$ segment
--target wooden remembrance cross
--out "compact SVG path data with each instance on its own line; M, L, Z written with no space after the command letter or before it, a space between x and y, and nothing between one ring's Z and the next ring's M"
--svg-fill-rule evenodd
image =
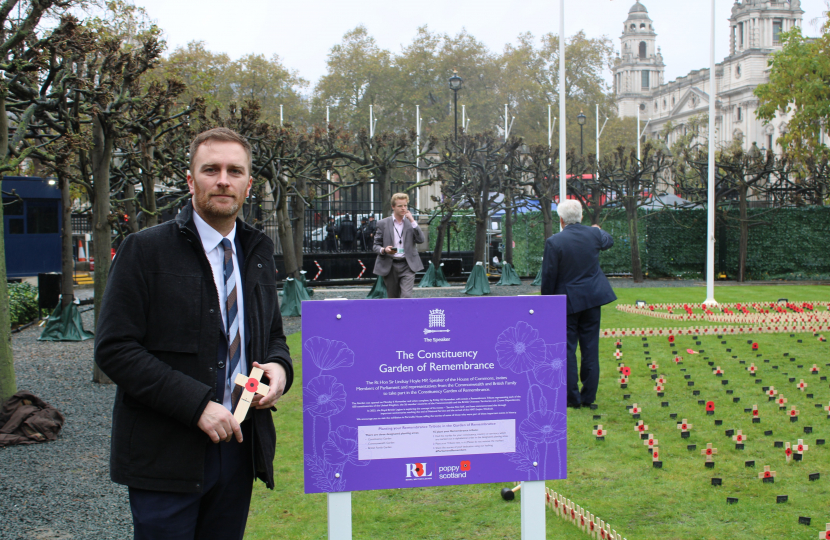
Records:
M240 425L244 421L253 398L255 394L259 394L264 397L269 392L269 386L261 382L260 380L264 372L261 368L253 367L250 376L247 377L241 373L237 374L234 382L238 386L242 386L244 389L234 412L234 417Z

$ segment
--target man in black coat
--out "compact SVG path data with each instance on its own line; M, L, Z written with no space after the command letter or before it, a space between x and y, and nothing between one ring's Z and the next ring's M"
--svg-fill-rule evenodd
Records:
M276 435L271 413L274 403L293 383L293 367L284 335L277 297L273 244L268 237L236 218L251 185L251 148L246 139L226 128L218 128L198 135L191 144L188 180L192 199L173 220L126 237L113 262L97 325L95 361L118 386L114 405L110 462L112 481L128 486L136 539L175 538L242 538L255 476L272 489ZM252 367L262 368L269 390L265 396L256 395L244 421L240 425L231 413L240 388L235 383L236 375L248 376Z
M582 206L578 201L566 200L557 206L562 231L546 239L542 270L542 295L567 295L567 406L576 408L593 404L596 399L599 376L599 360L598 355L601 306L614 301L616 297L606 277L599 266L599 252L611 248L614 243L613 237L598 226L587 227L582 225ZM577 372L576 349L578 343L581 354L581 365ZM582 385L581 392L578 384L581 379Z
M337 243L336 239L337 227L334 216L330 216L328 219L328 222L326 226L325 247L326 251L332 252L337 251Z
M350 214L346 214L340 224L338 231L338 236L340 239L342 251L354 251L354 245L357 234L356 228L349 215Z

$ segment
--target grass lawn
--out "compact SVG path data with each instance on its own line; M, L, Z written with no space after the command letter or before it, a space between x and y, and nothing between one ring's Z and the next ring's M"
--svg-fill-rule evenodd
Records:
M828 413L815 404L830 404L830 386L819 377L830 375L830 342L820 343L810 334L762 334L721 339L714 337L679 337L672 348L665 338L623 338L622 361L633 369L627 390L618 387L613 339L601 339L600 352L602 371L597 410L568 410L569 479L548 482L548 486L600 517L627 539L814 539L830 519L830 451L815 440L830 437ZM354 492L352 497L354 538L372 539L401 538L495 539L520 537L520 501L502 502L498 491L507 485L466 486ZM278 436L275 491L266 490L260 482L255 487L246 538L326 538L326 496L303 494L301 373L302 369L300 334L288 337L297 375L292 391L279 402L274 418ZM828 300L828 287L817 286L716 287L715 296L721 302L773 301L783 297L793 301ZM617 289L618 303L632 303L639 298L651 303L700 302L705 299L705 287L681 288ZM685 326L690 324L621 313L612 304L603 308L603 327ZM642 419L659 443L664 469L655 469L626 406L636 403L643 408ZM775 386L800 412L796 424L761 392L764 386ZM548 512L548 538L580 538L588 536ZM799 437L810 446L802 462L786 462L783 449L774 448L774 441L796 442ZM646 357L660 364L657 373L667 375L666 396L657 398ZM718 450L714 469L706 469L700 451L710 441ZM742 451L724 431L737 428L749 437ZM777 474L774 485L762 483L756 475L768 464ZM684 417L693 425L690 438L682 439L675 423ZM609 432L604 442L596 440L591 431L598 422ZM698 400L715 401L717 413L709 417ZM744 411L757 403L762 423L751 424L751 414ZM755 379L745 369L753 361L759 370ZM810 526L798 524L799 515L813 518ZM678 366L672 360L676 349L685 360ZM808 373L814 362L822 369L818 376ZM803 393L795 385L802 378L809 385ZM787 503L776 504L776 495L788 495ZM723 378L711 373L717 365L725 371ZM722 478L722 487L712 487L711 478ZM759 351L752 351L748 339L759 342ZM738 504L726 505L727 496L739 498ZM685 353L688 348L704 351L696 356ZM818 481L807 480L810 473L821 473ZM755 468L744 467L746 460L755 460ZM805 425L813 428L813 434L804 434Z

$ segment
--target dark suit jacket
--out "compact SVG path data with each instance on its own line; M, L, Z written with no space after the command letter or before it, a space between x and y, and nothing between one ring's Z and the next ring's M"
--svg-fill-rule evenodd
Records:
M543 295L567 295L567 313L570 314L610 303L617 298L599 265L599 252L611 248L614 243L613 237L608 233L598 228L573 223L546 240L542 270L542 283L541 290Z
M393 255L382 253L384 247L397 245L396 232L394 228L394 217L390 216L379 221L375 232L373 250L378 254L373 271L374 275L387 276L391 270ZM403 239L405 259L412 271L417 272L423 270L423 264L415 245L425 242L424 235L417 223L413 226L405 217Z

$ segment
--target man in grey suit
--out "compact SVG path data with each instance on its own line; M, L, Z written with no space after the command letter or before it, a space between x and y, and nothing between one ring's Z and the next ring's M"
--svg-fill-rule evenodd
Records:
M599 253L612 247L614 243L613 237L596 225L589 227L582 225L582 206L577 200L565 200L557 208L562 230L546 240L542 268L541 295L567 295L567 407L591 406L596 398L599 379L599 335L601 316L601 306L616 300L616 296L599 265ZM581 352L580 370L577 370L576 349L578 344ZM583 385L581 391L578 386L580 379Z
M415 245L426 241L423 234L408 208L409 196L403 193L397 193L392 196L391 202L393 215L379 221L375 232L373 249L377 254L373 273L383 277L389 298L410 298L414 287L415 274L424 268Z

